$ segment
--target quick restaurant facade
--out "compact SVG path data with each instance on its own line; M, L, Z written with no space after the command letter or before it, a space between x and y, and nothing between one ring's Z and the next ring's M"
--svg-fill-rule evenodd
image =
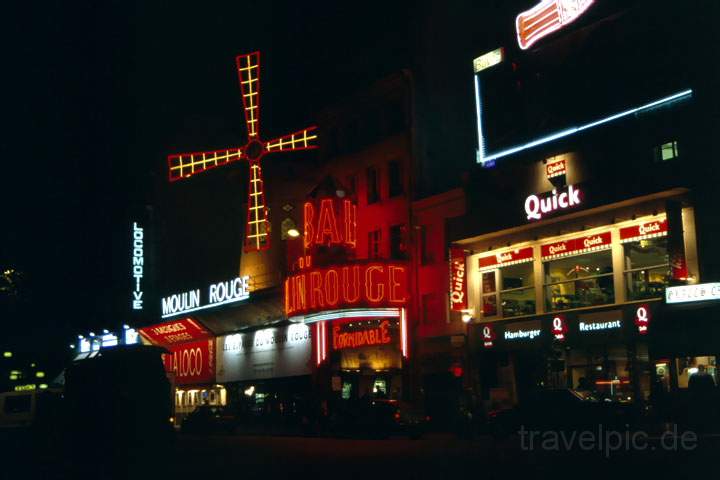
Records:
M542 387L573 388L591 391L609 400L625 402L650 401L667 394L687 401L688 380L703 365L718 383L717 361L720 350L717 301L711 294L718 278L716 170L707 168L714 124L708 121L714 96L703 71L689 58L668 60L668 44L693 43L693 35L680 29L649 36L643 18L650 2L637 1L624 6L592 6L571 26L517 46L521 34L495 39L502 46L475 60L478 167L466 184L467 216L450 222L451 247L464 250L468 295L466 314L470 324L478 390L488 406L520 403L532 389ZM632 53L616 47L618 37L635 44Z

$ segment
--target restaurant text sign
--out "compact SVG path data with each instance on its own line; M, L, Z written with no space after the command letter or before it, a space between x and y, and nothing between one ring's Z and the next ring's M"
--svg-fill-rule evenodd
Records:
M705 283L701 284L676 286L666 288L666 304L679 303L694 302L714 300L720 300L720 283Z

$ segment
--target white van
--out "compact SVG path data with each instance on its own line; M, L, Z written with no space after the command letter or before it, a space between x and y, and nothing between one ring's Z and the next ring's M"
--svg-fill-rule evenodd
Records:
M48 397L58 395L60 391L55 389L50 389L46 390L22 391L0 393L0 428L23 428L32 426L37 417L38 409L38 400L42 400Z

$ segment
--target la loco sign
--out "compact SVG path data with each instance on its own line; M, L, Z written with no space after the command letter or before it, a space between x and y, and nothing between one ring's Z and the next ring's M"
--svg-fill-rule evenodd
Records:
M175 383L179 385L206 383L211 383L215 381L215 339L201 340L203 341L192 342L170 347L171 354L163 355L166 371L174 373Z

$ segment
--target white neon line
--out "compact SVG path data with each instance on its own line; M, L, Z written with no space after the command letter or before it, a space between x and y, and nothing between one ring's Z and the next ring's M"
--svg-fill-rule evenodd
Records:
M475 78L474 86L476 105L477 128L478 132L478 160L480 163L484 163L485 149L485 143L482 126L482 119L480 99L479 88L479 78L476 73Z
M506 149L496 153L485 156L483 153L480 154L479 163L485 163L500 158L562 138L597 126L606 123L670 102L692 96L694 90L688 89L638 107L623 111L613 115L579 126L570 128L550 134L527 143ZM479 120L478 125L479 138L482 138L482 127ZM476 81L476 98L479 98L479 83ZM475 102L479 107L479 100Z
M170 314L162 315L161 318L168 318L186 313L193 312L205 309L232 303L248 299L249 298L249 294L239 297L237 297L220 302L215 303L189 309L176 312Z
M308 315L301 315L292 317L288 317L290 321L296 322L313 323L328 320L348 318L356 318L389 317L400 317L400 312L398 308L387 308L385 309L364 309L346 310L326 311Z

